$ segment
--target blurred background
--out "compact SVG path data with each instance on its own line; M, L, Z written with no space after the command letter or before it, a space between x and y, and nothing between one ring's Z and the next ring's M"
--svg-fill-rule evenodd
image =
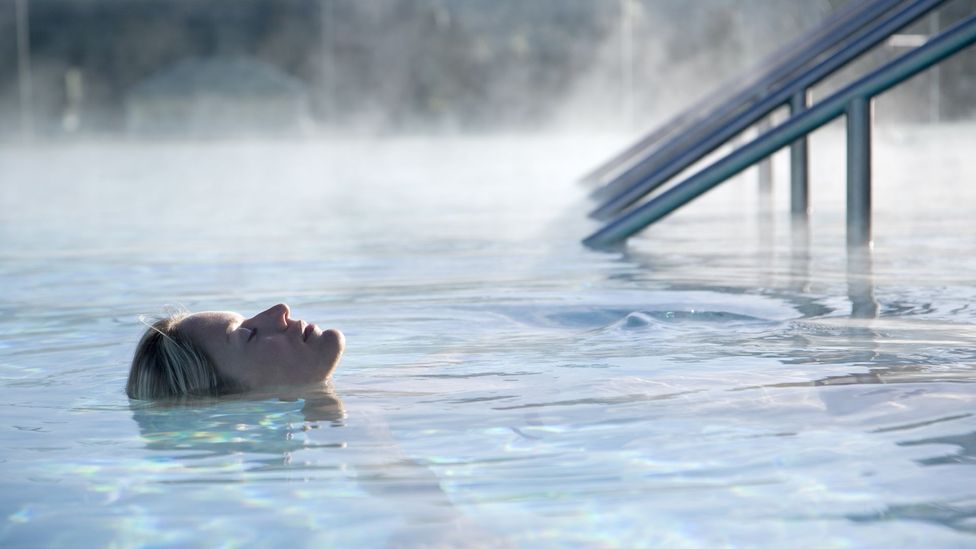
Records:
M846 148L843 119L810 136L810 241L797 246L790 217L786 151L772 161L774 193L757 193L757 170L749 170L633 239L625 251L596 252L579 244L596 226L580 175L818 23L845 3L838 0L1 0L0 9L0 507L0 547L91 546L457 546L448 535L501 540L497 545L667 546L973 546L976 448L976 238L976 130L976 46L879 98L873 147L874 275L852 277L845 252ZM277 302L288 302L297 317L343 330L349 344L334 385L347 417L331 421L314 407L274 399L148 410L126 398L123 388L144 315L171 305L254 314ZM975 11L976 0L953 0L812 91L815 99ZM877 320L850 318L855 308L878 310Z
M10 0L0 3L0 120L0 140L105 136L219 137L232 134L301 135L327 132L410 133L570 129L643 130L753 64L845 2L841 0L551 0L478 2L455 0ZM976 51L964 52L882 98L900 108L880 110L882 119L916 122L973 118L976 83ZM957 0L907 31L908 38L891 41L865 63L877 63L972 11L976 0Z

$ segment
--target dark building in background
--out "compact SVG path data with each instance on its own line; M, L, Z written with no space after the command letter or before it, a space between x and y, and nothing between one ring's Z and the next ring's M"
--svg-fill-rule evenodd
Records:
M31 120L37 134L140 132L161 124L144 124L148 112L182 132L173 118L197 116L187 132L201 135L201 124L235 128L236 122L261 128L280 115L285 128L364 128L400 131L524 129L542 126L564 118L649 124L653 113L676 108L747 66L822 18L827 4L790 0L699 0L693 3L676 0L494 0L488 3L457 0L18 0L0 4L0 114L5 119L0 135L15 134L21 104L17 69L16 2L30 6ZM970 49L939 67L936 86L920 84L911 89L907 102L930 101L935 88L938 119L970 117L976 109L976 54ZM957 0L948 4L937 24L943 27L976 9L976 0ZM261 110L254 86L275 87L273 105ZM194 80L197 87L178 91L180 78ZM224 77L242 83L240 89L217 84ZM165 79L166 71L183 66L185 73ZM234 69L217 60L240 60ZM187 76L185 67L194 63L195 76ZM159 93L159 86L170 90L168 99ZM915 119L932 119L930 109Z

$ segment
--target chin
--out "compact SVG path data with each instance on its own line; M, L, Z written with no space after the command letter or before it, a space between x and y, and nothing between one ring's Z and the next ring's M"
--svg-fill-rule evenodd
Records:
M339 365L339 360L346 348L346 338L339 330L333 329L323 330L316 343L318 348L319 358L315 362L315 366L313 372L309 372L315 378L313 383L326 383L332 375L333 370Z
M322 332L322 338L326 347L327 359L325 365L327 369L324 379L328 379L332 372L338 364L345 349L345 337L339 330L333 329L329 329Z
M332 344L337 350L337 359L344 352L345 346L345 337L342 332L333 328L323 331L323 337L330 341Z

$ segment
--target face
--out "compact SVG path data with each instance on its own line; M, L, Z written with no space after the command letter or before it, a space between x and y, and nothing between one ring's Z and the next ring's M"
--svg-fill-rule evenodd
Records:
M318 326L291 318L289 306L278 304L250 318L231 312L202 312L191 315L180 321L179 328L213 360L220 376L239 383L248 390L280 386L319 384L327 379L337 364L344 349L344 336L336 329L321 330Z

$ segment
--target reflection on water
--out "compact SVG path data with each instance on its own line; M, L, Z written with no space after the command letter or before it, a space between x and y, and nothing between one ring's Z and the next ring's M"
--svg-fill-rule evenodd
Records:
M976 464L976 432L972 432L961 435L949 436L899 442L903 446L913 446L931 444L957 446L959 450L951 454L937 457L919 459L918 464L925 466L959 464L961 465L970 464Z
M339 396L331 390L283 395L251 394L211 401L187 402L171 405L132 403L132 415L146 448L154 453L150 458L153 462L180 464L193 471L192 475L157 475L155 481L166 484L180 483L207 484L219 483L280 482L322 483L327 495L337 493L324 487L346 484L344 491L382 500L399 515L404 524L390 535L390 543L453 543L462 530L477 531L447 498L436 475L427 467L406 455L394 438L382 416L359 411L350 419Z
M869 319L878 317L879 306L875 297L873 259L871 246L855 246L847 248L847 261L848 295L852 305L851 310L851 318Z
M340 400L330 393L273 402L245 399L214 403L210 405L190 403L171 405L132 402L132 416L149 450L190 450L190 454L173 456L181 460L188 456L208 457L242 453L275 454L287 462L291 453L297 450L320 447L343 447L344 441L315 443L295 434L312 428L319 429L323 423L327 426L341 426L345 414Z
M874 522L882 523L903 520L924 522L939 526L951 528L965 533L976 534L976 501L966 500L934 503L926 503L902 505L891 505L876 513L859 515L851 515L846 518L859 523Z
M7 429L0 429L1 545L15 547L63 545L81 538L93 545L308 545L312 546L507 545L661 546L876 544L965 546L973 541L976 327L972 204L976 187L959 185L937 222L886 197L911 196L919 169L934 180L950 161L917 167L879 161L878 211L873 258L858 267L844 252L842 208L815 202L806 244L796 247L785 214L755 222L753 182L717 190L616 253L595 252L578 245L587 230L581 190L567 184L608 146L546 137L525 138L158 145L87 145L0 152L0 161L16 183L0 187L6 214L0 221L0 400ZM344 329L349 347L331 392L261 395L169 407L128 402L122 391L127 362L141 327L136 317L175 302L193 309L255 311L284 300L298 316ZM959 132L925 154L970 150L973 132ZM831 186L818 185L813 199L829 199Z

